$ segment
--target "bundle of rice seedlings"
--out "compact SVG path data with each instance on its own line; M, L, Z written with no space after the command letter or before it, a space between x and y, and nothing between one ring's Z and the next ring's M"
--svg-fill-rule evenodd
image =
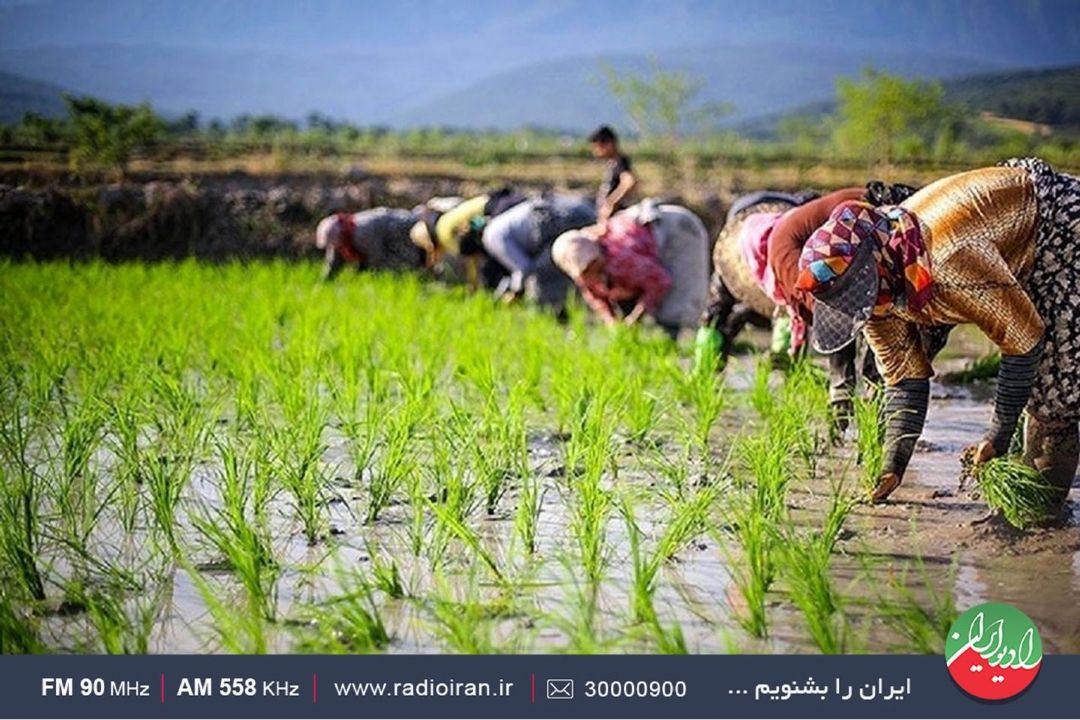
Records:
M992 459L975 467L973 473L981 493L990 507L999 510L1010 524L1019 529L1027 529L1045 522L1050 516L1056 500L1056 490L1047 483L1039 471L1020 461L1015 455Z

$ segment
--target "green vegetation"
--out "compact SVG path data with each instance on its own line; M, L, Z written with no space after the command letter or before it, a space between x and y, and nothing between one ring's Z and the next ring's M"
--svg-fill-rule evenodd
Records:
M803 168L816 164L860 168L872 163L949 167L995 163L1008 156L1037 154L1066 169L1080 166L1072 88L1076 85L1076 69L1053 71L1023 92L1024 75L955 81L947 84L904 78L868 69L861 79L838 78L836 107L826 104L772 121L772 131L740 133L717 125L731 110L729 105L696 102L703 80L654 63L646 74L622 74L602 65L597 80L620 101L635 129L625 140L636 160L660 165L668 182L677 171L692 179L713 168L783 163ZM228 121L203 119L193 112L168 120L155 115L148 106L114 106L96 99L68 97L66 119L28 113L20 122L0 126L0 147L11 160L61 158L78 170L105 169L122 175L133 158L223 163L253 156L266 158L271 168L282 171L313 162L346 158L451 161L469 169L547 161L584 161L589 153L583 140L558 130L531 128L502 132L433 127L397 131L387 127L365 127L312 113L303 121L268 115L240 115ZM980 117L982 110L996 111L1027 124ZM1029 129L1030 122L1055 124L1050 136Z
M867 69L862 80L837 79L837 93L839 102L836 138L838 147L851 154L863 154L869 161L889 164L904 154L911 156L926 155L925 148L932 143L949 143L959 121L954 108L945 104L942 84L910 80Z
M84 169L90 166L100 165L116 170L122 175L126 172L129 161L136 152L144 151L156 141L165 125L155 114L147 103L137 106L112 105L96 99L65 96L64 100L68 109L71 141L70 160L75 169Z
M1015 457L992 458L975 468L974 474L981 492L990 507L999 510L1008 522L1017 528L1025 529L1037 526L1045 521L1056 504L1056 490L1046 482L1039 471Z
M734 109L730 104L719 103L695 104L695 99L702 89L702 81L683 72L664 68L652 58L649 74L619 74L610 64L601 64L601 70L606 87L623 108L633 124L637 133L645 137L658 136L674 142L683 132L700 133L702 129L714 129L718 121Z
M770 650L774 641L829 652L861 650L850 629L859 589L838 583L835 572L852 503L845 487L848 452L827 447L829 411L823 375L808 362L772 372L763 357L750 384L689 373L690 351L646 330L596 328L576 305L566 326L532 308L498 306L485 297L403 276L368 274L331 286L319 284L313 264L7 265L0 266L0 370L0 649L6 652L374 652L439 648L454 652L689 652L741 646ZM896 619L895 641L920 617L914 600ZM726 374L754 370L734 360Z

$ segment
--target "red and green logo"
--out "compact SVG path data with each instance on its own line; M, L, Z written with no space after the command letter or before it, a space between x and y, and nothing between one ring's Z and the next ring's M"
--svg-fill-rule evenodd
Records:
M1041 639L1035 626L1028 616L1013 606L1001 603L985 603L969 609L954 622L947 637L945 646L948 670L952 678L965 692L979 699L997 701L1009 699L1023 692L1034 680L1040 669L1043 653Z

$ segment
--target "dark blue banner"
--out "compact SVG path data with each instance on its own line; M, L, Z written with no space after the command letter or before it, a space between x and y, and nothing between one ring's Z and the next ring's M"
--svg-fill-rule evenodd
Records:
M1076 691L1080 670L1080 656L1045 656L1037 679L1022 695L998 704L972 699L953 682L941 656L333 656L215 656L128 657L74 656L0 657L3 702L0 717L41 718L142 718L223 717L232 718L650 718L801 717L842 718L1056 718L1077 717Z

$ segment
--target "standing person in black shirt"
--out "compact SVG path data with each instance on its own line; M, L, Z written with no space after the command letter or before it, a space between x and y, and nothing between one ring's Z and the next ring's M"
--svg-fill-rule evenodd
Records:
M630 159L621 152L617 136L611 127L603 125L589 136L589 140L593 157L607 161L607 171L597 198L597 210L598 220L602 225L613 214L629 205L630 195L637 183L637 179L632 170Z

